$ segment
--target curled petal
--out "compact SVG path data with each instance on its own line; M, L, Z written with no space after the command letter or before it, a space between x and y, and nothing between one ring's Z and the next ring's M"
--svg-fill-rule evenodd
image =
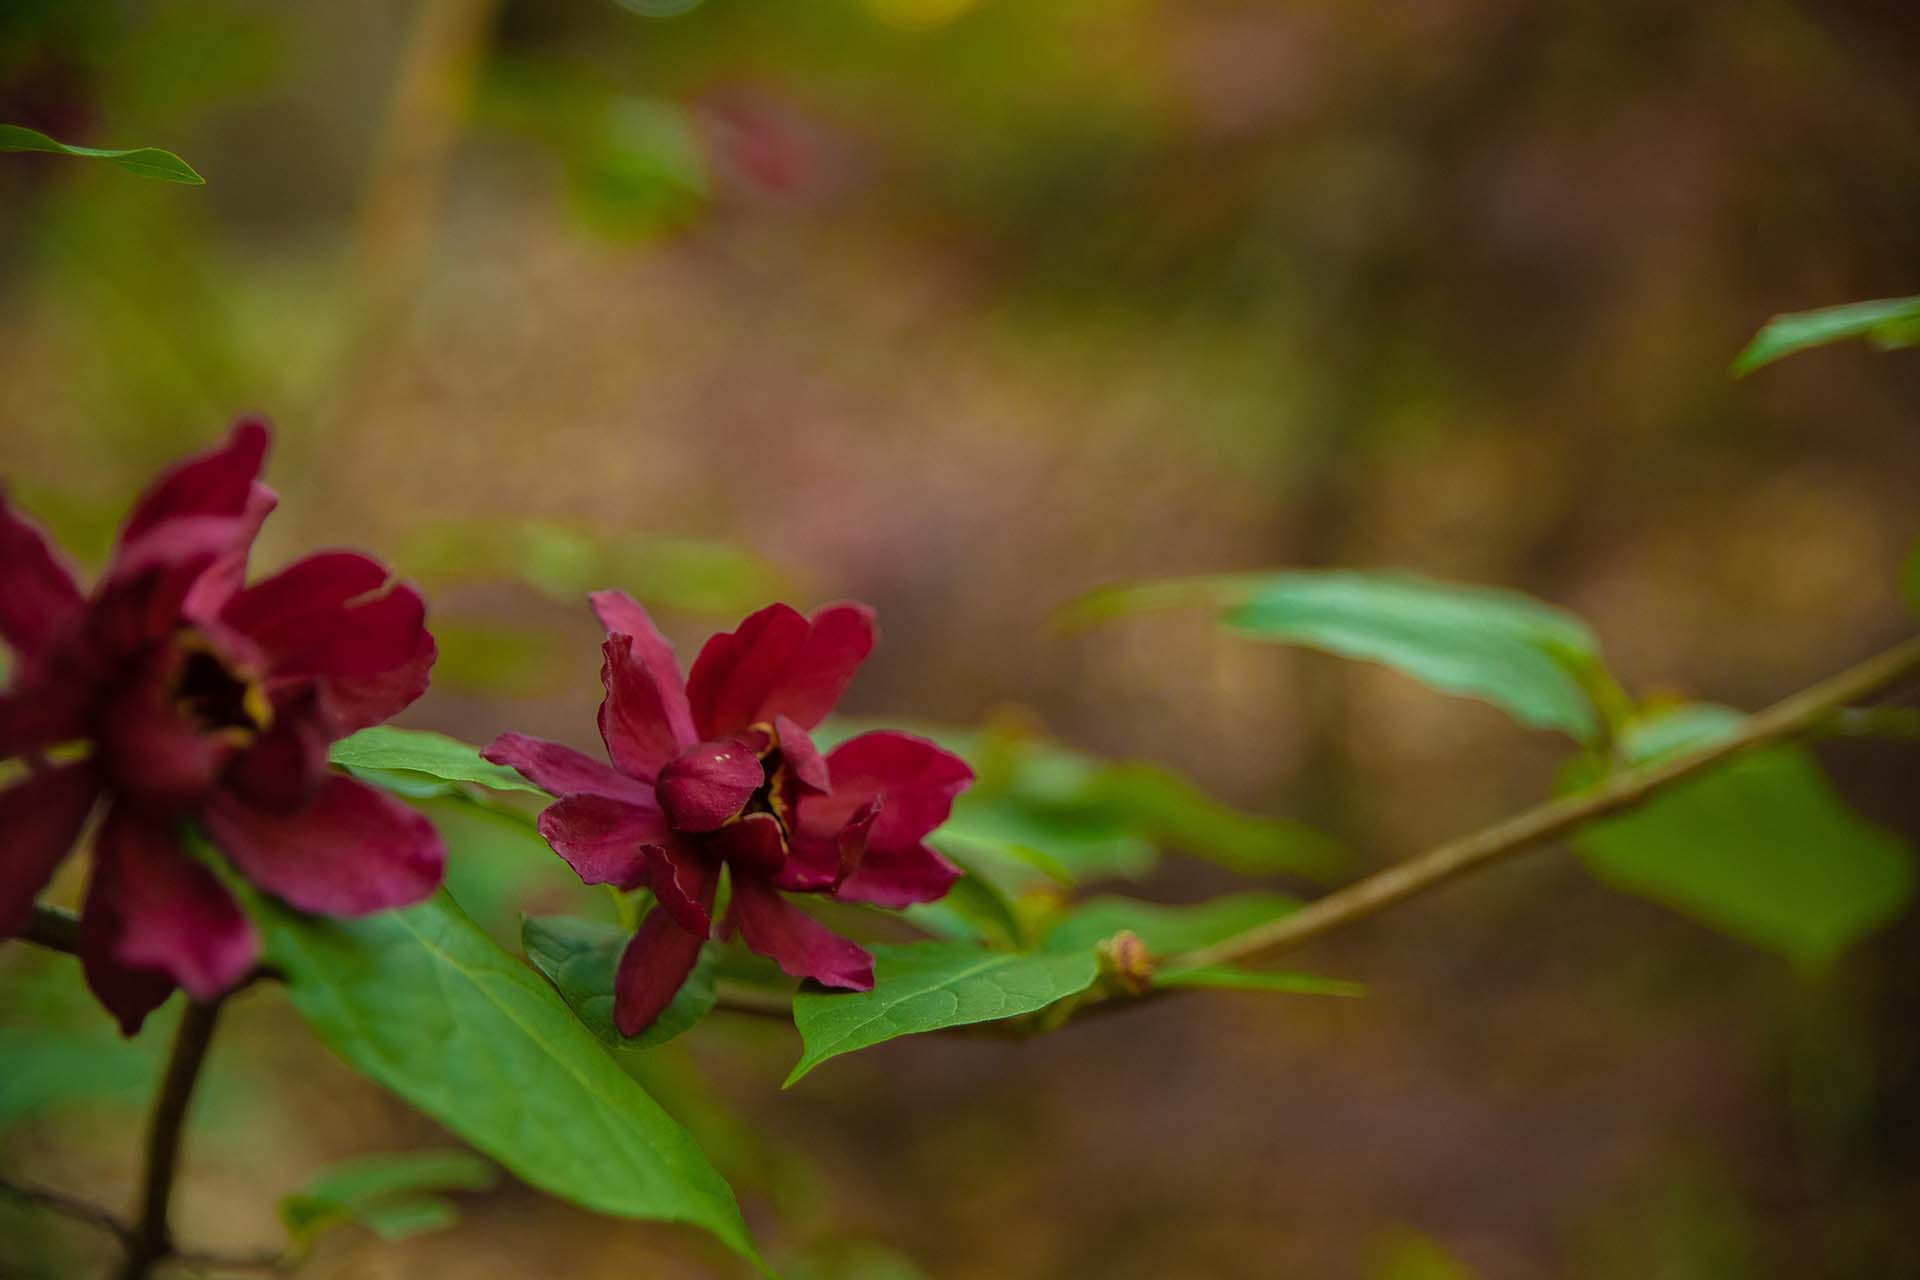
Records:
M660 770L655 788L662 808L676 830L690 832L714 831L739 812L765 781L765 772L760 760L747 743L736 739L703 743L674 758Z
M333 739L332 724L319 709L317 693L311 690L276 707L269 728L229 765L223 781L249 800L271 808L292 809L308 803L326 784L329 777L328 748Z
M119 547L114 562L95 589L93 605L86 616L86 637L91 647L100 654L122 654L163 639L182 623L186 601L199 578L241 547L252 536L244 517L187 516L162 522Z
M835 892L857 870L864 860L872 828L878 818L882 803L877 796L858 809L833 839L796 832L791 839L791 853L785 864L780 867L774 881L779 889L798 892Z
M806 790L817 793L826 793L831 787L829 766L803 728L789 717L781 716L774 721L783 765L791 779Z
M31 919L35 900L78 837L100 788L96 774L86 761L38 771L0 792L0 838L5 838L4 852L0 852L0 940L17 936Z
M652 788L568 746L512 732L497 737L481 754L487 761L511 767L536 785L557 796L579 793L601 795L635 804L652 803Z
M843 989L871 990L874 982L872 957L858 945L838 936L785 900L770 883L752 875L735 876L729 919L749 949L773 959L786 973Z
M658 910L650 912L623 952L614 978L615 1022L622 1036L635 1036L650 1026L676 995L696 963L705 935L690 933L680 927L667 911Z
M688 685L695 726L701 737L718 737L782 715L810 730L831 711L875 643L871 610L860 604L839 604L822 609L809 621L785 604L774 604L750 616L733 632L716 635L707 642L694 664Z
M805 841L835 839L866 803L879 799L881 810L867 832L859 865L839 887L838 896L893 908L940 898L958 877L960 871L923 841L948 818L954 799L974 777L965 762L926 739L893 730L858 735L827 756L834 784L831 795L804 799L799 809L798 829Z
M704 938L712 931L711 912L718 884L719 866L693 843L670 836L648 849L651 885L660 903L679 923L680 927Z
M137 813L125 805L115 805L103 822L96 846L96 865L87 905L89 914L101 900L117 928L110 945L110 959L127 968L161 972L198 999L211 999L233 988L250 970L258 957L258 939L235 900L213 874L183 850L170 820Z
M236 517L245 513L270 440L264 421L250 418L236 421L223 445L175 465L158 479L134 507L120 537L122 550L161 524L183 518L200 517Z
M590 593L589 599L596 616L609 634L624 634L631 637L633 654L647 666L653 675L671 719L676 723L688 726L688 741L692 740L691 715L687 708L686 683L673 648L640 604L624 592L615 589Z
M597 717L608 755L618 769L635 778L651 780L666 763L694 742L691 724L684 714L684 705L670 696L673 679L660 676L636 651L633 637L616 633L603 644L602 680L606 692Z
M437 889L444 874L445 846L427 817L385 793L342 775L333 775L309 805L282 811L252 803L229 791L216 792L203 813L210 835L247 879L303 911L335 916L357 916L417 903Z
M241 513L241 520L236 543L220 554L196 580L183 603L183 613L196 620L213 619L244 586L251 548L265 520L277 506L278 498L274 490L256 482L251 487L247 502Z
M39 527L13 508L4 493L0 491L0 639L24 657L36 654L55 632L78 614L83 599L73 573Z
M647 882L649 871L647 847L666 838L666 820L658 808L588 793L576 793L562 799L541 812L537 825L541 834L587 885L609 883L622 890L635 890Z

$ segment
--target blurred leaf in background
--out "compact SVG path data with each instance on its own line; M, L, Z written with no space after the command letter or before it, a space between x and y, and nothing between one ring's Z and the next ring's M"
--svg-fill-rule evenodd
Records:
M1743 376L1788 355L1852 338L1864 338L1882 351L1920 344L1920 296L1873 300L1774 316L1735 360L1731 371L1737 376Z
M408 1151L336 1162L316 1171L299 1191L281 1200L278 1212L296 1250L303 1250L329 1228L350 1223L359 1225L390 1242L449 1227L458 1221L457 1206L438 1192L489 1190L498 1179L492 1164L462 1149Z
M1529 727L1558 729L1583 742L1594 740L1602 728L1604 708L1596 708L1596 697L1607 698L1612 689L1593 631L1576 615L1508 590L1439 582L1402 572L1318 571L1213 576L1111 587L1082 596L1059 613L1063 625L1081 626L1151 611L1200 605L1218 609L1224 626L1251 638L1312 647L1344 657L1383 663L1442 691L1489 701Z

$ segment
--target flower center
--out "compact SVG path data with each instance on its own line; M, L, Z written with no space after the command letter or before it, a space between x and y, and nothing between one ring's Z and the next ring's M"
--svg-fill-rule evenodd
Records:
M183 656L172 690L172 701L186 719L203 733L244 743L250 741L272 722L272 709L263 687L233 671L197 632L182 631L176 640Z

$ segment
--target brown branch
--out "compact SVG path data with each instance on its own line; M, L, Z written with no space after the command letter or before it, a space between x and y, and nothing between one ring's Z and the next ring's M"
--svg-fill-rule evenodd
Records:
M1664 790L1700 774L1735 755L1824 726L1835 710L1867 699L1920 673L1920 637L1916 637L1785 699L1748 718L1738 733L1699 749L1617 775L1591 790L1546 803L1474 834L1447 843L1326 896L1293 913L1167 962L1167 968L1222 964L1293 947L1377 913L1473 871L1549 842L1593 821L1637 807Z
M149 1129L140 1218L133 1230L120 1280L145 1280L156 1264L175 1253L168 1219L184 1127L192 1097L217 1023L221 1000L189 1002L176 1035L167 1071L155 1103Z

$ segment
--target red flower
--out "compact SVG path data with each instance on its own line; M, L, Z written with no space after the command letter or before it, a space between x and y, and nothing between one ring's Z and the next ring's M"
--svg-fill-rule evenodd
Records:
M80 931L88 984L130 1035L178 984L200 999L229 990L256 963L258 939L231 894L182 840L187 824L198 824L241 876L303 911L353 916L419 901L442 881L445 846L420 814L327 766L331 741L392 716L423 692L435 654L420 595L371 558L348 552L319 552L250 587L244 585L249 548L276 497L256 481L269 439L264 424L243 420L222 447L181 463L161 477L133 509L105 574L87 596L40 531L0 497L0 635L18 657L11 685L0 697L0 759L25 776L0 794L0 939L23 930L34 902L98 805L102 810Z
M973 776L966 763L930 742L900 732L867 732L822 757L806 734L831 711L875 641L870 609L853 603L829 606L809 620L784 604L774 604L708 641L685 679L670 647L636 601L611 590L590 597L606 630L599 725L612 768L563 745L505 734L482 753L562 798L539 816L540 832L586 883L652 889L660 901L623 953L615 981L615 1021L626 1036L643 1031L673 999L709 936L721 868L730 870L731 904L718 936L734 934L793 976L860 991L873 986L872 957L785 901L780 891L815 893L892 907L939 899L958 876L959 870L924 843Z

